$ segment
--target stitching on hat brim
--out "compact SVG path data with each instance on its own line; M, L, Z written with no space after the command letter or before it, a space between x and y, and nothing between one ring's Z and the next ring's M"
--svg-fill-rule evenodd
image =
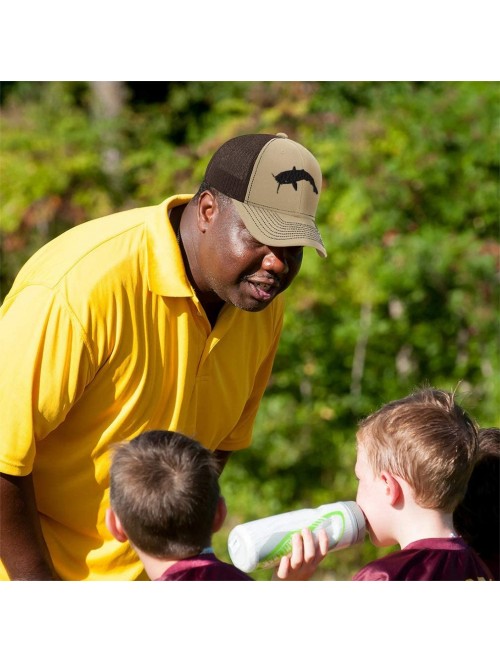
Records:
M237 210L249 231L258 241L274 246L312 246L324 258L327 254L320 233L313 219L306 215L287 214L283 217L274 209L263 206L250 205L233 200ZM283 233L288 236L283 237Z

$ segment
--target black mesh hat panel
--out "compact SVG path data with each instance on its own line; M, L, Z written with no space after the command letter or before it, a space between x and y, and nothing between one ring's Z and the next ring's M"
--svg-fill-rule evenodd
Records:
M257 158L265 144L277 136L270 134L252 134L241 136L231 139L221 146L213 156L207 167L204 179L209 185L218 191L236 200L244 202L253 168Z

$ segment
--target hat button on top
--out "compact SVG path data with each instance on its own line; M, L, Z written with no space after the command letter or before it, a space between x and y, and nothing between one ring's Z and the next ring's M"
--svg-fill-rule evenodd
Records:
M283 138L287 139L288 137L288 135L284 133L281 132L276 134L276 137Z

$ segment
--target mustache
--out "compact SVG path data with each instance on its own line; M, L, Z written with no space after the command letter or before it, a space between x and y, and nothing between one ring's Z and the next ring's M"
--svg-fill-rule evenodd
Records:
M245 281L267 285L274 287L280 287L282 283L282 279L280 276L267 272L264 274L259 274L258 272L242 276L242 281Z

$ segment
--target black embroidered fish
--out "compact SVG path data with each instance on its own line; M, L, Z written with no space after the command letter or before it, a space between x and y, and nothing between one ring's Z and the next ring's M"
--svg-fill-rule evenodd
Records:
M292 170L284 171L276 175L272 175L278 183L277 193L282 184L292 184L293 188L297 191L297 182L304 180L309 182L313 188L313 191L318 195L318 190L316 186L315 182L313 178L308 172L303 169L297 170L295 165Z

